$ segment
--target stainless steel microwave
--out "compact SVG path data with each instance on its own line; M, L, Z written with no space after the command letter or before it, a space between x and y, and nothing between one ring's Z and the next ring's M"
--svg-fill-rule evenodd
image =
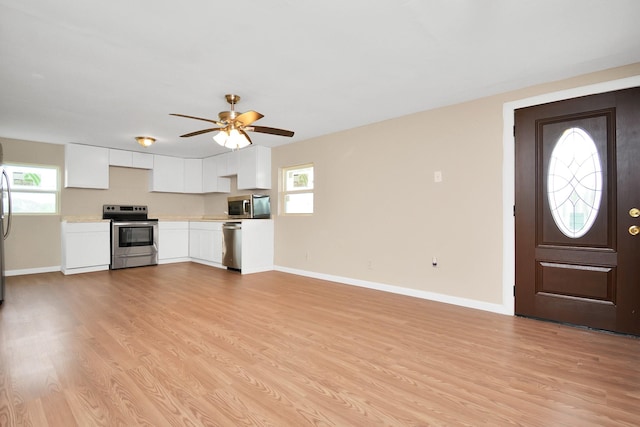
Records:
M270 200L270 195L265 195L252 194L250 195L236 196L228 198L228 217L234 219L267 219L271 217Z

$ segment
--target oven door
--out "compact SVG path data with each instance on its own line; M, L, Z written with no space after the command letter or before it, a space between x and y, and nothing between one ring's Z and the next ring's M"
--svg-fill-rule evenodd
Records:
M112 251L111 264L111 269L142 266L147 265L156 265L158 257L158 222L149 220L139 221L123 221L113 220L111 234L111 247Z

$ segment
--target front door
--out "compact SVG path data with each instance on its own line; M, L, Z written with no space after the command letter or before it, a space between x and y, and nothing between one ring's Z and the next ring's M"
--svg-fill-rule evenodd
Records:
M515 314L631 334L640 335L640 87L519 109L515 111L516 200L515 213L516 265Z

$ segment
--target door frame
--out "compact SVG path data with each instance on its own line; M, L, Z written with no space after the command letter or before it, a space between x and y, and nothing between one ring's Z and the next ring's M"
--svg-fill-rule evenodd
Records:
M513 132L515 110L521 108L583 96L619 90L640 86L640 75L603 82L539 95L509 102L503 103L503 178L502 182L503 198L503 270L502 275L503 287L502 291L503 313L514 316L515 312L515 300L513 287L515 283L515 219L513 213L513 207L515 203L515 138Z

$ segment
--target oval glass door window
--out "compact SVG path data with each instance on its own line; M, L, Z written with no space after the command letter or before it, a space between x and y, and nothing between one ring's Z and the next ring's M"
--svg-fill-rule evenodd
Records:
M549 165L548 176L547 194L552 216L557 226L563 234L570 238L580 238L588 232L594 223L597 217L601 201L603 180L601 161L595 143L588 133L582 129L574 127L566 130L558 140L552 152Z

